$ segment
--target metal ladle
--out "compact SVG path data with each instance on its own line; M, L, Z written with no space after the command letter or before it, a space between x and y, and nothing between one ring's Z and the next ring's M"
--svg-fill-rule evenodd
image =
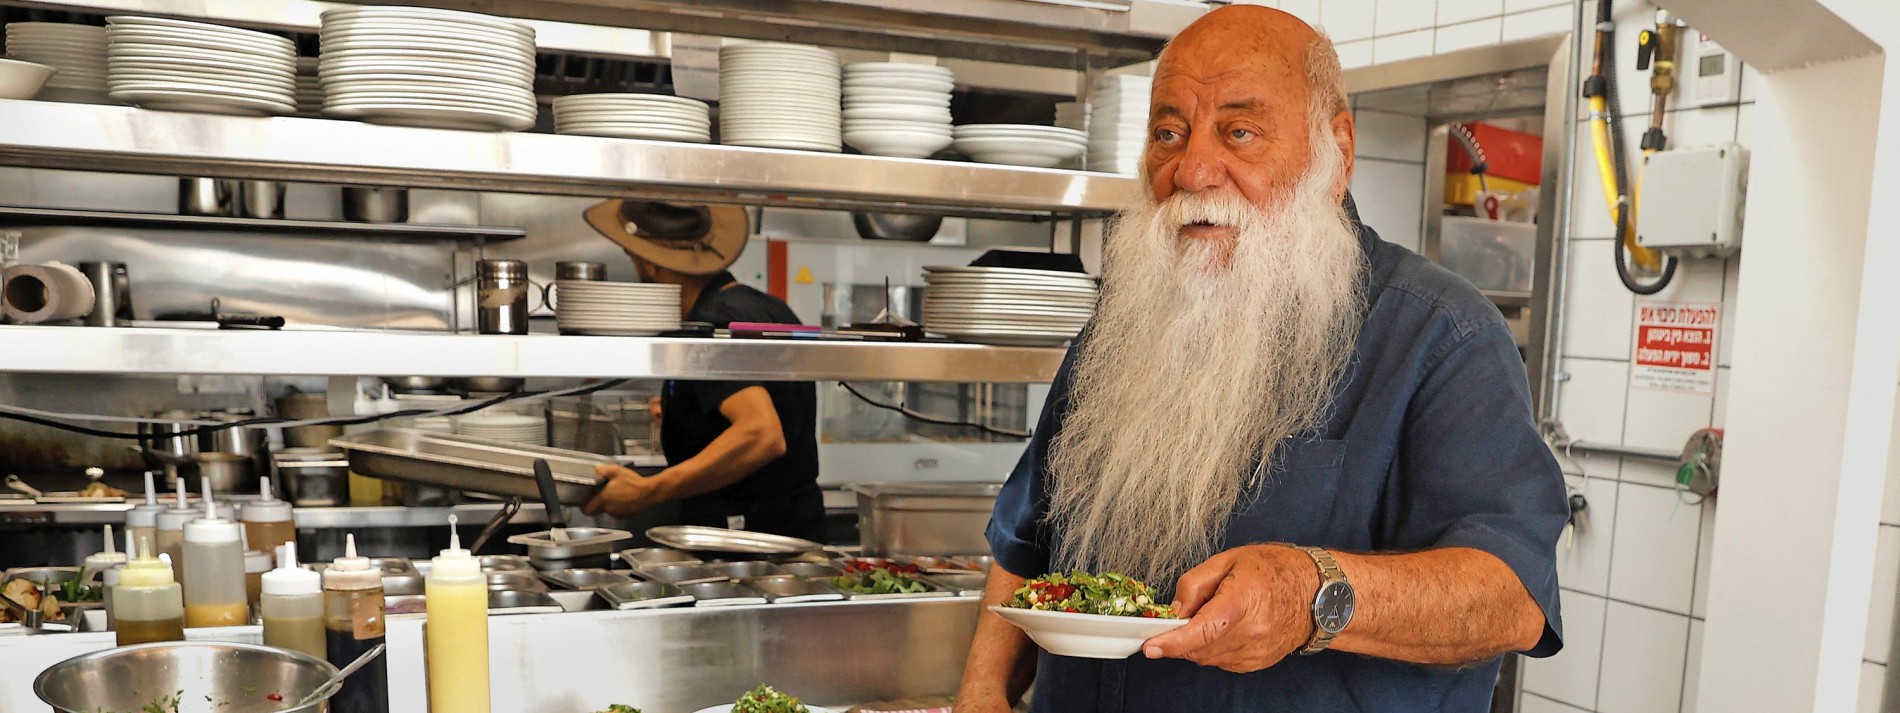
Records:
M291 708L300 708L309 705L324 696L332 693L339 688L345 679L384 652L387 644L378 644L341 669L297 702Z

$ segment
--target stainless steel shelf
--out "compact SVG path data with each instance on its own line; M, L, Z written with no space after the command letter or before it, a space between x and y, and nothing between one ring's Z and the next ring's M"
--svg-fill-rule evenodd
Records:
M293 521L298 528L322 529L443 526L452 512L462 523L482 524L502 508L499 503L470 503L448 507L301 507L293 509ZM91 504L77 503L43 504L21 501L0 501L0 526L45 524L82 525L122 524L133 503ZM529 524L546 522L545 509L540 503L523 503L521 509L510 519L510 523Z
M695 144L526 133L497 133L392 127L326 119L241 117L153 111L111 106L0 99L0 165L79 170L615 197L638 196L797 207L867 207L882 210L933 210L952 214L997 217L1105 215L1118 211L1136 187L1134 178L1104 173Z
M0 326L0 371L19 372L176 375L190 374L349 376L374 375L709 379L714 380L833 380L1012 383L1046 383L1052 379L1065 351L1058 348L998 347L942 343L897 343L778 340L472 335L412 332L203 330L125 327Z
M215 230L323 235L369 239L416 241L452 240L496 243L522 239L526 234L522 229L473 226L268 219L33 208L0 206L0 227L41 226L118 226L184 229L202 231Z

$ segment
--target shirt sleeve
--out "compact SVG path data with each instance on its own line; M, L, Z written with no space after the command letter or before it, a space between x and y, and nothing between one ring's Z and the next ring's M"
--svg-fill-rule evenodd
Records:
M1408 407L1398 463L1403 491L1398 541L1438 548L1472 548L1491 554L1509 566L1543 611L1546 625L1539 643L1525 654L1535 657L1552 656L1562 648L1555 546L1569 515L1562 473L1534 422L1526 373L1509 332L1503 325L1489 325L1449 345L1425 376Z
M694 395L691 404L697 412L690 415L703 420L724 419L720 411L723 402L740 391L753 386L763 386L762 382L740 381L682 381L679 386L681 390L690 389Z
M1010 573L1026 579L1049 573L1052 554L1052 540L1045 521L1048 505L1045 474L1049 443L1059 431L1069 400L1069 374L1075 352L1073 346L1055 376L1041 414L1021 457L1000 492L986 534L995 562Z

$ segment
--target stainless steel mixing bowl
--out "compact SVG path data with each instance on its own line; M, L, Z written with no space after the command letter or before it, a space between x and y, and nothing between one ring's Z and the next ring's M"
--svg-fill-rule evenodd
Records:
M35 695L61 713L92 713L96 711L137 711L157 702L169 712L168 697L177 699L180 713L215 710L219 713L321 713L327 710L327 697L297 709L286 708L319 686L338 670L327 662L299 652L249 644L213 642L162 642L114 648L77 656L46 669L34 681Z

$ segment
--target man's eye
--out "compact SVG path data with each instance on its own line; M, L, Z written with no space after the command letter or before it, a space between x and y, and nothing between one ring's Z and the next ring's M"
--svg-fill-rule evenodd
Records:
M1154 133L1154 138L1157 142L1164 143L1172 143L1180 137L1178 133L1170 129L1156 129Z
M1256 136L1251 130L1237 128L1230 131L1230 135L1235 142L1246 142L1251 140Z

